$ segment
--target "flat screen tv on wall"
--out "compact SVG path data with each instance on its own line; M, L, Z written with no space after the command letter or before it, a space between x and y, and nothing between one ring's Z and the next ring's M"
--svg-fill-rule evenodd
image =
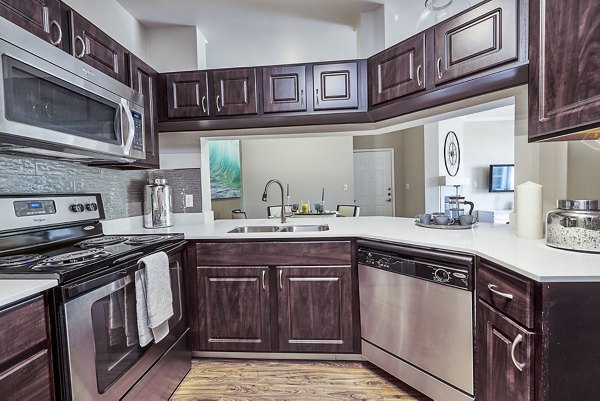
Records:
M498 164L494 165L490 165L489 172L489 192L514 192L514 164Z

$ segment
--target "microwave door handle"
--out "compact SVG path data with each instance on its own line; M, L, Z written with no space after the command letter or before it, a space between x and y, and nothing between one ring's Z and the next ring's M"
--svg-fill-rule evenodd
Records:
M128 103L126 99L122 99L119 106L122 111L122 116L124 113L127 119L127 124L122 124L121 128L122 142L123 153L127 156L129 155L131 147L132 146L135 134L135 128L133 116L129 108Z

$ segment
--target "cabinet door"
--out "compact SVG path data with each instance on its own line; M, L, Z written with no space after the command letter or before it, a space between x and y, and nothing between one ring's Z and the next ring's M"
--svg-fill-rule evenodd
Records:
M199 341L202 350L219 351L271 351L269 286L268 273L268 267L198 267L197 272L198 281Z
M124 84L128 84L129 77L128 66L126 59L127 55L126 49L101 30L75 12L71 10L71 43L72 54L89 65L99 70Z
M425 34L419 34L384 51L374 56L369 59L369 82L371 97L371 104L374 105L410 94L425 89Z
M529 134L531 138L581 131L581 135L572 139L600 139L600 130L596 129L586 133L589 124L600 124L600 71L598 67L598 49L600 30L600 4L597 0L551 1L531 0L530 5L530 20L529 41L530 45L529 84Z
M279 66L277 67L267 67L263 68L263 105L265 113L276 112L307 111L306 98L306 66Z
M199 71L197 72L175 73L167 74L166 78L167 90L167 118L182 118L205 117L209 115L210 109L210 105L208 99L208 86L207 73Z
M499 313L480 300L477 304L477 361L476 365L477 373L477 387L476 396L478 401L526 401L533 400L534 380L534 335Z
M216 108L215 115L223 116L230 115L256 114L258 111L257 106L256 83L256 69L252 68L245 69L225 70L212 71L212 78L215 104Z
M58 46L62 41L62 33L60 13L60 3L56 0L0 0L0 16L7 19L30 32Z
M346 109L358 108L359 95L358 92L358 70L356 61L348 63L329 64L315 65L313 67L314 103L314 110Z
M353 330L351 270L350 266L331 267L281 267L277 268L278 303L279 351L284 352L302 351L307 352L353 352Z
M490 0L462 14L436 25L434 29L435 78L435 84L439 84L516 59L518 55L518 9L516 0Z
M153 69L135 56L131 55L130 61L131 79L131 87L135 90L141 93L144 97L144 114L145 146L146 159L139 162L145 166L159 168L159 144L158 125L157 102L157 87L158 73Z

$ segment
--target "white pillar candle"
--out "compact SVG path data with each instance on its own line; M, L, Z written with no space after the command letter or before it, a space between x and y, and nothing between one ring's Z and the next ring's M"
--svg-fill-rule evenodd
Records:
M521 238L534 239L543 239L543 223L542 192L542 185L529 181L517 186L516 191L517 219L517 236Z

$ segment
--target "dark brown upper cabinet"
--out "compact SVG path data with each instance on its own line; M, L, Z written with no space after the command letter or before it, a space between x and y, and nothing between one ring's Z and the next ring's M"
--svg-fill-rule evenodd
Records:
M353 330L353 306L351 271L351 266L338 266L334 267L278 267L278 314L279 352L353 352L354 335Z
M159 168L159 144L158 125L157 102L158 73L148 65L134 55L130 56L131 87L142 94L144 98L144 113L145 147L146 159L137 163L148 167Z
M314 110L351 109L358 108L359 104L358 81L358 73L357 62L349 62L347 63L325 64L315 64L313 67Z
M489 0L435 26L434 31L435 85L440 84L517 59L518 55L518 13L518 0Z
M413 37L375 55L368 59L370 100L372 106L391 100L425 89L425 33Z
M220 70L212 70L213 98L215 104L214 115L221 116L235 115L254 114L258 113L257 102L256 68L244 68L242 69Z
M555 1L530 0L529 55L529 140L539 140L558 137L562 139L600 139L600 74L598 48L600 44L600 4L597 0Z
M265 113L279 112L307 111L306 92L306 66L277 66L263 68L262 76L263 80L263 108Z
M478 401L530 401L534 399L534 334L521 327L483 302L478 300L477 307L477 364L477 389L476 393Z
M208 82L207 73L202 71L197 72L171 73L166 75L167 97L167 118L181 118L208 117L210 110L210 106L208 94Z
M0 16L5 18L41 38L44 39L57 46L61 45L63 37L60 12L60 2L57 0L0 0Z
M75 12L70 10L71 28L71 46L72 54L89 65L119 81L127 85L129 79L128 62L127 60L128 54L125 48L87 20Z

